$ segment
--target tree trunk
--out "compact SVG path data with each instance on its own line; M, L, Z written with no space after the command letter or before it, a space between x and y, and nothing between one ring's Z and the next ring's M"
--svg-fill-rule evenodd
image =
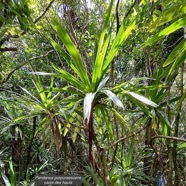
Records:
M168 154L168 173L167 182L167 186L172 186L173 170L173 160L172 153L171 140L169 139L167 139L166 144L167 144ZM167 90L167 113L169 121L170 121L171 117L170 112L170 85ZM170 136L171 134L171 130L169 127L168 130L167 135Z

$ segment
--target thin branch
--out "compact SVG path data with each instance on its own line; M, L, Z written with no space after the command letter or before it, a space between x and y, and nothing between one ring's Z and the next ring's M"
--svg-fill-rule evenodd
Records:
M33 57L28 60L30 61L36 59L37 59L48 56L49 54L55 51L56 50L51 50L46 53L42 55Z
M133 4L132 4L130 8L127 12L125 16L125 18L129 16L130 13L134 7L137 2L141 0L135 0Z
M6 79L1 82L1 84L5 83L6 82L10 79L14 72L18 70L27 63L29 62L27 60L26 62L20 65L11 71L6 78Z
M45 9L40 15L40 16L35 19L34 23L36 24L46 13L54 2L56 0L52 0Z
M17 48L13 47L8 47L10 48L4 47L6 48L0 48L0 52L14 51L17 51Z
M41 14L34 20L34 24L35 24L44 16L51 6L55 0L52 0ZM8 35L0 40L0 47L7 41L9 41L10 38L19 38L19 36L17 35L12 35L9 33ZM27 31L22 31L20 35L24 35L26 32ZM2 48L0 48L0 52L1 50L2 52ZM6 50L4 52L8 51L10 50ZM13 51L15 51L14 49Z
M178 38L176 42L174 42L174 44L167 46L166 45L166 49L171 48L172 48L180 42L180 39L181 41L184 37L185 36L180 36L182 37Z
M105 148L104 147L104 151L107 151L108 150L117 144L125 140L134 136L139 133L145 129L147 128L145 127L139 130L140 131L135 132L132 134L126 137L121 138L118 140L114 142L109 146ZM152 140L156 138L163 138L167 139L180 141L185 142L186 142L186 139L180 138L170 136L166 136L158 135L151 138L151 140Z
M156 138L161 138L173 140L179 141L186 142L186 139L176 137L168 136L158 135L151 138L151 140L154 140Z
M119 12L118 12L120 0L118 0L116 5L116 9L115 13L116 15L117 29L117 33L118 33L120 26L119 16Z
M31 155L32 147L36 131L37 124L36 121L37 123L36 119L37 121L37 116L34 116L33 119L33 127L31 133L32 131L29 144L27 151L27 157L26 166L25 164L26 169L24 170L27 170L29 165L30 165L31 159ZM26 178L26 175L25 176Z
M121 138L118 140L114 142L110 145L108 147L104 148L104 151L107 151L108 150L117 144L121 142L126 140L127 139L137 135L138 134L142 131L146 129L148 127L145 127L139 130L140 131L135 132L132 134L125 137Z
M6 82L10 79L14 72L18 70L25 65L30 61L35 59L39 59L40 58L45 57L50 53L55 51L56 50L51 50L49 51L45 54L38 56L33 57L29 59L29 60L18 66L9 73L6 79L1 82L1 84L5 83Z

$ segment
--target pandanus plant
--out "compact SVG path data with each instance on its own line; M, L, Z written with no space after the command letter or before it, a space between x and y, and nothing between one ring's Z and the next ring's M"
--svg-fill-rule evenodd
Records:
M101 33L94 61L94 66L90 77L89 77L80 54L76 47L69 36L67 32L62 25L56 18L52 19L52 23L53 27L57 33L67 50L69 55L52 39L51 40L53 47L59 52L69 65L76 75L73 75L68 72L53 65L53 67L61 74L56 74L58 75L69 83L74 89L73 94L78 95L83 102L83 113L84 121L87 127L88 131L89 157L90 162L95 166L94 158L92 152L92 147L94 135L94 126L93 113L96 106L101 100L103 98L107 96L119 107L124 108L122 103L115 94L106 88L106 84L108 80L108 77L105 77L110 64L117 52L119 48L127 38L131 32L135 27L135 20L125 29L124 20L122 24L116 37L112 43L111 48L109 45L111 42L111 29L112 29L109 25L111 16L111 12L113 4L113 0L112 0L109 7L105 23Z
M73 74L70 73L52 64L53 68L59 73L48 73L36 72L37 74L44 75L51 75L55 76L60 77L71 85L67 89L67 91L71 97L70 101L75 104L83 102L83 114L84 122L87 128L88 132L89 155L89 159L92 165L96 166L96 164L92 151L93 140L95 144L96 142L94 132L94 118L93 120L94 110L97 117L99 113L106 115L105 109L108 105L104 104L100 107L99 107L102 99L107 97L114 102L113 103L119 107L124 108L122 103L115 93L116 93L117 93L118 89L114 87L112 89L113 91L109 90L106 86L108 79L108 73L107 73L109 66L116 55L120 46L124 43L136 25L136 16L132 21L131 19L128 27L125 26L126 20L124 19L115 38L113 40L112 35L111 12L113 5L113 0L112 0L109 6L105 23L100 35L99 41L97 46L94 60L93 64L94 64L92 72L88 72L84 65L84 63L79 51L78 50L65 29L63 25L57 18L53 18L51 21L54 29L57 33L59 37L64 45L66 49L65 50L55 41L51 38L50 39L53 46L61 55L68 64L73 71ZM153 102L144 97L133 92L125 91L121 90L126 94L133 98L141 101L144 103L153 107L157 107L157 105ZM74 112L78 113L81 111L78 109L73 109ZM113 90L116 90L114 94ZM75 108L78 108L77 104ZM87 74L91 74L90 76Z
M89 77L80 54L66 31L60 22L56 19L52 19L52 24L58 35L65 46L70 56L70 58L63 50L55 41L51 39L52 44L67 62L72 69L76 73L76 77L66 71L55 66L53 67L61 74L59 75L71 85L75 89L76 90L72 93L78 95L81 100L82 98L83 104L83 113L84 121L87 127L88 131L89 155L89 159L91 163L95 165L94 158L92 152L92 147L94 135L93 118L93 113L96 106L103 97L108 96L118 107L123 107L123 105L116 95L105 87L109 77L104 77L106 76L109 65L116 54L120 45L126 40L129 35L131 31L135 26L135 21L133 21L131 25L124 31L124 25L123 23L115 39L112 44L111 48L109 50L109 45L111 38L111 27L107 34L107 29L109 25L111 16L111 10L113 5L113 1L111 1L108 11L107 17L105 22L104 27L101 33L95 58L93 70L90 77Z

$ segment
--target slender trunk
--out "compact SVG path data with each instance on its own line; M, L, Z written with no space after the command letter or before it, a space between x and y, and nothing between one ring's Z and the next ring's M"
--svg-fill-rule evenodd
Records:
M148 150L152 145L151 146L152 140L151 141L152 136L152 132L151 119L149 119L146 124L146 130L145 134L146 132L145 141L145 148L146 146L145 151L149 152L148 151ZM144 160L144 168L143 172L148 176L150 176L151 162L151 157L145 157Z
M175 140L173 144L173 158L174 168L175 174L175 178L174 182L175 181L174 185L177 186L181 185L180 184L180 175L178 167L179 167L178 165L177 148L177 141ZM180 104L177 110L178 113L177 113L175 121L175 131L174 136L177 137L178 137L179 127L180 115L182 104ZM184 61L181 67L180 78L180 95L181 97L184 93ZM184 30L186 31L186 26ZM186 36L184 36L185 37L186 39Z
M98 164L103 166L99 168L102 170L98 170L98 172L97 173L101 176L99 177L103 177L106 183L106 185L110 185L111 183L109 175L109 172L107 164L107 157L105 149L100 147L99 143L94 133L93 138L93 140L97 150L99 159L99 160Z
M91 110L91 113L90 118L88 123L89 133L89 137L88 135L89 139L88 137L89 149L89 160L90 164L94 165L93 164L93 157L92 150L93 136L94 131L93 128L93 114Z
M14 170L16 174L17 172L16 176L18 181L22 179L23 179L23 161L22 156L23 144L23 140L21 135L21 131L23 134L23 128L18 125L14 125L16 126L13 126L11 130L12 136L14 136L11 143L12 147L12 162L15 163Z
M100 165L99 165L97 160L95 156L93 151L92 150L93 141L94 141L96 148L100 149L100 147L96 138L95 133L94 135L93 120L93 112L91 112L91 114L89 122L89 161L90 163L96 171L99 176L102 176L100 172Z
M68 152L67 141L67 136L63 136L61 137L62 139L62 153L60 153L64 155L64 165L63 163L64 169L64 174L67 175L68 171L68 166L67 168L68 163L67 150Z
M119 15L118 11L120 0L117 0L116 9L115 13L116 15L117 29L116 27L117 31L116 29L116 36L118 32L120 27ZM115 83L114 80L114 71L115 61L113 60L111 64L111 85L113 88ZM116 131L116 140L120 139L119 138L118 125L117 125L115 113L113 113L113 121ZM112 164L111 168L112 167L114 166L115 158L118 148L118 144L116 144L115 147L113 156L111 162L112 160ZM112 107L114 107L114 105L112 102Z
M174 169L175 175L174 184L175 186L179 186L180 185L179 182L180 184L180 179L178 167L177 151L177 142L178 141L174 140L173 147L173 156L172 154L173 158ZM176 117L175 124L175 132L174 136L176 137L178 136L179 122L180 114L178 113Z
M173 169L173 161L172 152L171 141L172 140L168 139L166 141L168 152L168 173L167 182L167 186L172 186ZM170 121L171 117L170 112L170 85L167 91L167 113L169 121ZM169 136L171 136L171 130L169 126L167 134Z
M33 142L36 129L36 121L37 117L35 116L33 119L33 124L32 133L30 138L30 142L28 148L27 154L27 158L25 168L25 176L26 178L26 174L29 164L30 164L31 156L31 150Z

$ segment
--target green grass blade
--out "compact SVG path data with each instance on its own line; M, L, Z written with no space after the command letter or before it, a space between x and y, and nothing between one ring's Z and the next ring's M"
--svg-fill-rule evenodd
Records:
M81 119L81 118L79 115L76 122L76 127L75 127L73 136L72 137L73 143L76 141L77 135L80 130L81 121L80 123Z
M41 91L43 91L43 87L40 79L39 76L35 75L34 76L34 83L36 87L37 90L39 90L37 91L42 93L39 94L39 95L42 101L44 102L48 101L47 100L45 92L43 92Z
M183 103L186 98L186 91L180 98L176 104L175 108L176 108L177 111L178 109Z
M99 84L97 88L96 92L100 91L105 85L107 82L109 78L109 76L108 76L102 80Z
M70 128L71 130L71 124L73 123L77 116L77 114L78 113L74 112L69 119L69 120L65 125L63 129L64 131L63 132L63 136L66 136L69 131Z
M124 91L122 93L124 94L133 102L145 113L149 116L151 117L151 114L148 108L142 103L137 99L132 96L126 93L128 92Z
M45 92L49 92L50 91L55 92L66 93L70 93L76 95L78 95L82 97L85 95L79 90L77 89L72 88L74 87L68 86L66 87L61 88L55 87L53 87L52 90L49 88L44 89Z
M163 121L165 122L166 126L171 128L171 123L170 123L166 113L164 111L158 110L157 111L159 115L161 119L162 118Z
M171 64L167 66L166 67L163 74L166 80L166 83L168 86L177 75L181 64L185 61L186 57L186 49L184 48L183 48L179 51L178 49L176 53L175 51L177 57L175 59L172 64Z
M128 133L128 132L130 128L127 122L119 112L117 112L113 107L112 110L116 117L119 121L119 123L121 127L124 131L124 133L127 137Z
M22 90L32 98L33 98L33 101L34 99L37 103L41 104L43 103L34 96L34 95L24 88L22 87L20 87Z
M66 54L58 43L50 37L50 40L52 45L61 55L71 67L72 63L72 62L69 56L67 55L69 54Z

